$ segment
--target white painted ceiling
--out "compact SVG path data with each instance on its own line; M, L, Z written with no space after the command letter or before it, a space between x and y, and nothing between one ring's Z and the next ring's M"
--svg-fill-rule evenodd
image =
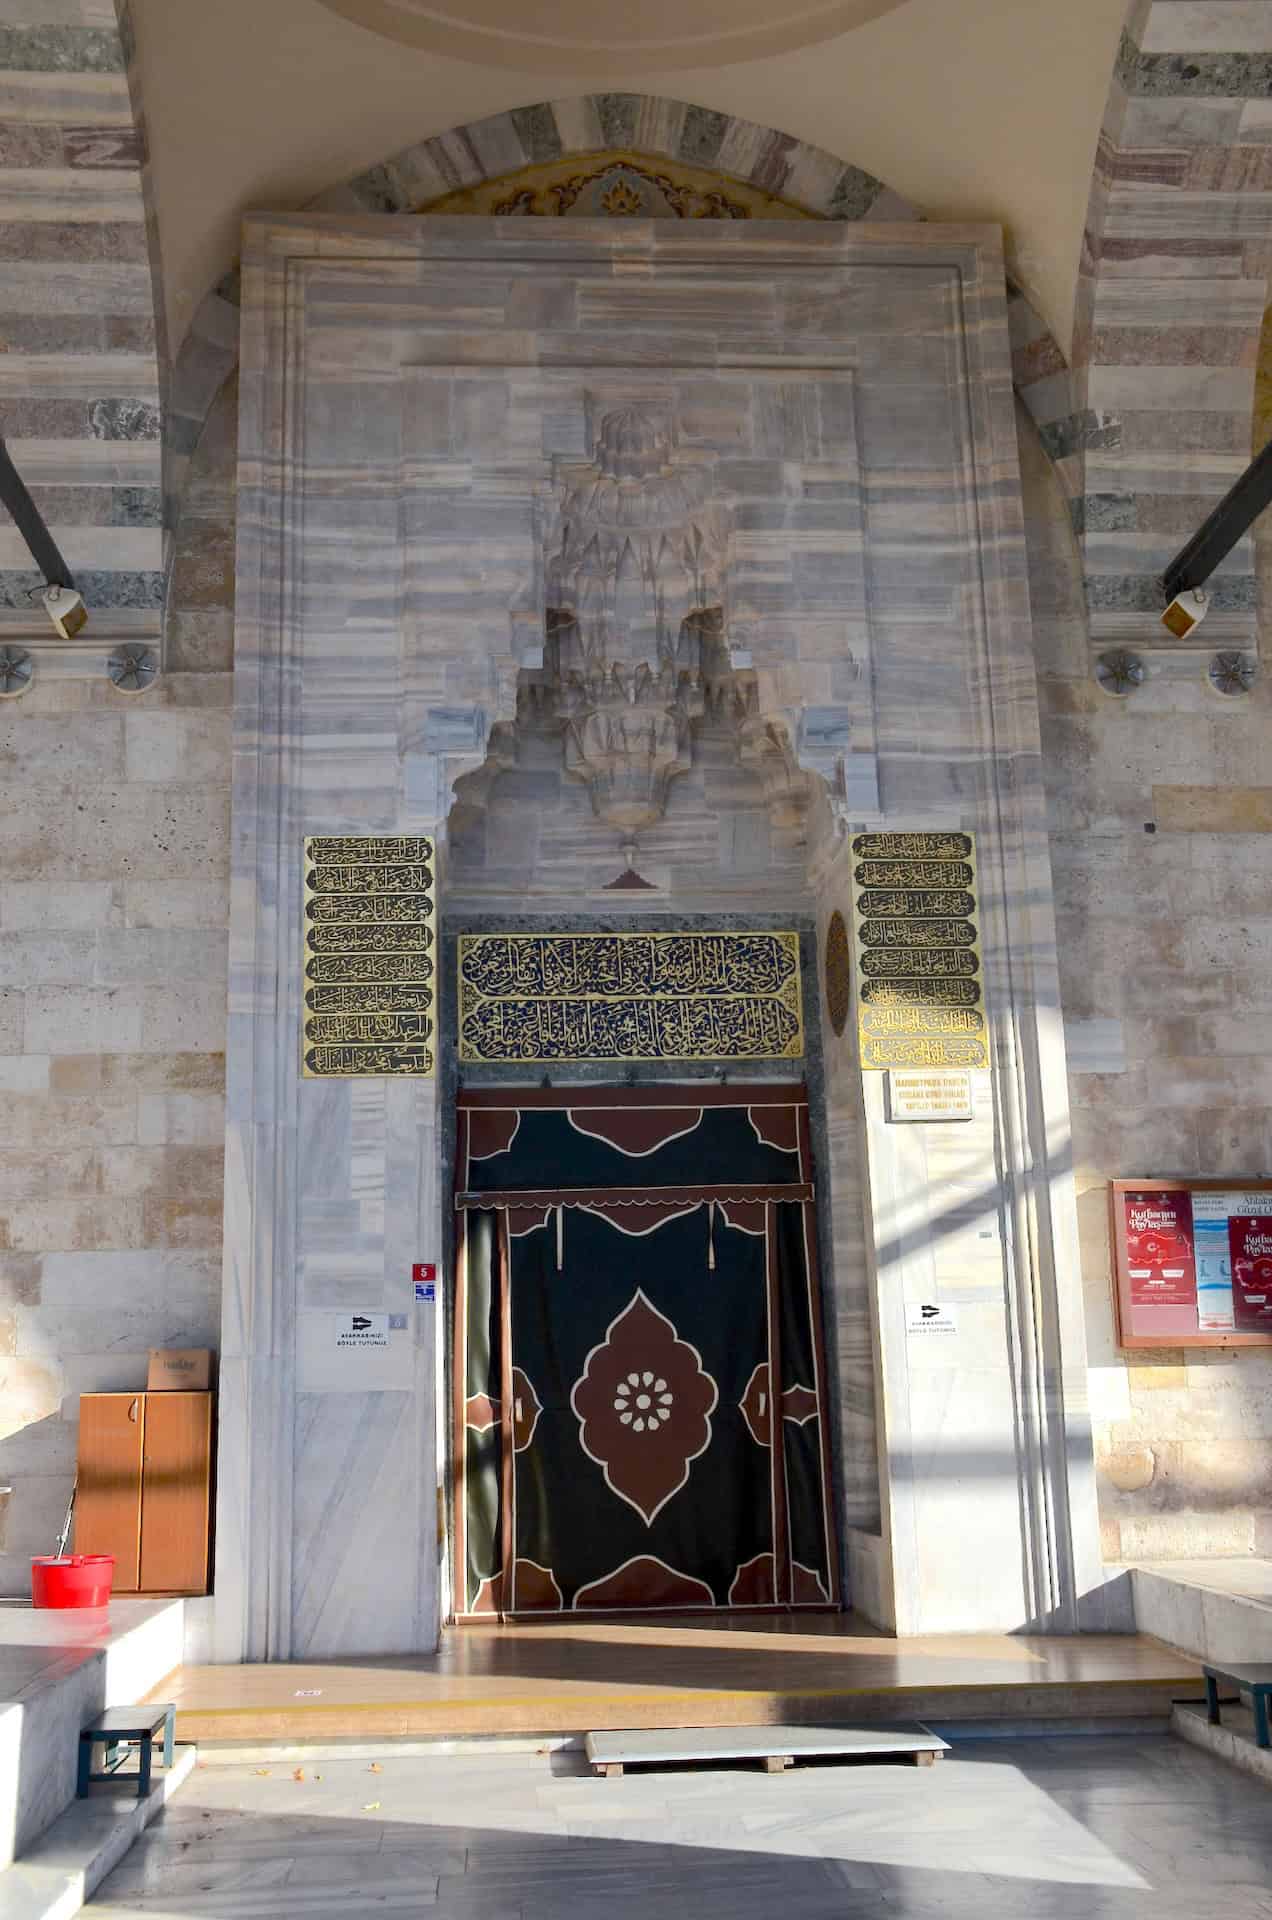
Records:
M641 0L638 6L630 0L463 0L463 4L438 5L431 0L322 0L337 13L388 38L413 46L454 54L469 60L560 71L612 57L622 59L629 70L659 65L704 66L751 59L828 39L893 10L906 0L806 0L802 6L776 6L770 0ZM948 0L956 9L963 0Z
M873 172L935 220L991 220L1005 226L1011 263L1061 340L1067 342L1092 163L1122 22L1123 0L908 0L827 41L732 64L635 68L630 56L612 54L559 74L455 58L385 37L342 16L320 0L133 0L173 346L180 342L196 303L238 255L240 218L247 209L286 210L426 136L510 108L587 91L636 90L682 99L776 127ZM617 15L620 0L577 0L600 19ZM660 0L664 24L684 0ZM719 24L725 16L699 11L694 17ZM754 0L733 0L743 19Z

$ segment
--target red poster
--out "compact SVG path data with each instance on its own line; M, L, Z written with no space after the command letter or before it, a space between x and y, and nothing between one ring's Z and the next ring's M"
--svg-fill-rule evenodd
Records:
M1233 1287L1234 1325L1236 1329L1267 1331L1272 1325L1272 1215L1230 1215L1228 1225Z
M1191 1198L1187 1189L1124 1192L1123 1199L1127 1249L1127 1266L1132 1306L1196 1307L1196 1285Z

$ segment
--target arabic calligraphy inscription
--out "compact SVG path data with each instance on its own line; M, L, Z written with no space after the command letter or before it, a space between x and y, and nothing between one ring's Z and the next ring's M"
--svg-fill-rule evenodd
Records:
M302 1016L302 1070L305 1077L430 1076L435 1072L436 977L434 851L432 840L419 836L317 836L305 841L304 934L304 1002Z
M791 931L634 934L480 934L459 937L459 1052L461 1061L541 1063L556 1061L797 1059L804 1053L798 935Z
M987 1068L989 1056L983 1007L974 836L966 832L860 833L853 838L853 912L860 983L858 1023L861 1067L873 1070L908 1067Z

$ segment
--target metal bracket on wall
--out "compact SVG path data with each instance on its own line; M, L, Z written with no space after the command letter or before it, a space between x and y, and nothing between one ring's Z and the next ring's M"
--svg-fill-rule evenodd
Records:
M1125 697L1143 683L1146 671L1143 661L1136 653L1123 649L1111 649L1100 654L1096 661L1095 676L1103 691L1113 697Z
M158 676L158 657L152 648L134 642L119 647L110 657L107 670L112 684L121 691L133 693L145 691Z
M1225 696L1235 696L1249 693L1257 677L1257 662L1250 656L1234 649L1215 653L1206 671L1209 682L1216 692Z
M0 647L0 697L17 698L27 691L34 679L34 665L30 652L23 648L7 645Z

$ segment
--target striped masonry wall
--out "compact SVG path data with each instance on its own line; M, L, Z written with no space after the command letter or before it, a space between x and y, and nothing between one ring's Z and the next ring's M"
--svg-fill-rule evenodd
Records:
M157 632L163 594L160 381L151 244L143 179L145 136L129 90L129 19L118 17L114 0L4 0L0 40L0 431L93 610L97 634ZM45 626L31 595L44 584L8 516L0 520L0 639Z
M1076 516L1083 537L1092 644L1171 645L1159 623L1161 570L1250 460L1254 378L1272 251L1272 7L1258 0L1135 0L1113 78L1094 171L1074 351L1082 400L1084 479ZM1247 536L1213 578L1212 609L1197 644L1256 648L1254 542Z

